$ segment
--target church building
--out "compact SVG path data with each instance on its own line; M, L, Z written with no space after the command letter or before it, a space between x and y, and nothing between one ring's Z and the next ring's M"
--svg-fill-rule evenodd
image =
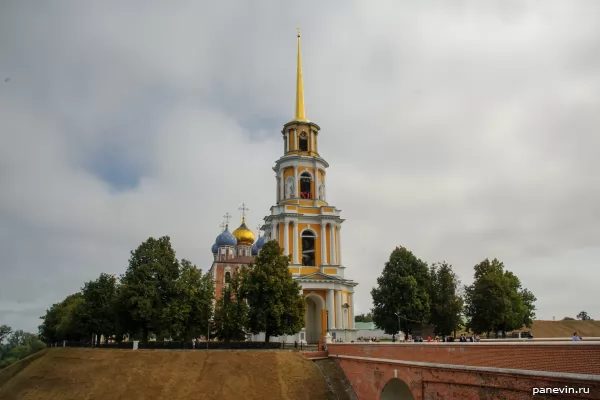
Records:
M295 335L271 339L289 342L300 341L314 343L325 338L338 339L348 342L355 339L356 332L354 322L354 288L357 283L344 277L346 268L342 261L342 243L341 229L344 221L341 217L341 211L327 202L326 169L330 166L319 154L318 139L321 127L307 119L305 113L300 44L300 33L298 35L296 106L294 118L282 126L283 152L273 168L276 178L276 202L260 228L265 234L257 239L245 223L245 204L240 208L243 216L241 224L234 232L229 232L227 213L224 229L217 237L212 249L214 259L210 272L216 283L217 299L221 294L222 288L239 267L252 265L254 259L266 241L275 240L279 243L285 255L289 255L291 260L289 270L295 280L301 285L306 304L305 327ZM264 340L264 334L251 335L251 340Z

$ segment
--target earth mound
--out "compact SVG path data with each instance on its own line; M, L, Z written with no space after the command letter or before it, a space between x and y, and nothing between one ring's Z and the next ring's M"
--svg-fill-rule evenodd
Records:
M324 377L315 364L297 353L278 351L201 351L121 350L58 348L45 351L43 355L31 361L18 372L4 381L0 386L0 399L57 400L78 400L83 399L138 400L237 399L257 400L261 399L308 400L328 399L330 395Z

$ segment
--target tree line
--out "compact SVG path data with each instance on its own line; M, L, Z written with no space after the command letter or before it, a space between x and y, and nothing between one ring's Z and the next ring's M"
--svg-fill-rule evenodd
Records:
M270 241L264 245L252 268L242 268L224 283L222 296L215 300L215 283L208 273L204 273L189 261L177 259L168 235L157 239L151 237L131 252L127 269L119 278L102 272L97 279L85 283L79 292L70 295L60 302L52 305L41 318L43 323L39 326L39 338L47 343L63 341L92 341L97 345L101 337L105 339L114 338L118 343L126 337L146 342L150 339L188 341L205 336L215 337L225 341L245 339L246 334L264 332L266 343L273 336L298 333L304 324L304 300L300 292L301 286L292 279L288 269L289 261L275 241Z
M372 289L373 307L370 314L360 317L365 321L370 318L379 329L383 330L388 334L394 334L402 330L408 335L413 324L428 324L435 325L435 334L443 336L451 335L463 327L475 333L481 334L485 333L489 337L491 333L506 332L531 326L535 315L535 297L532 292L523 287L518 277L504 267L503 263L496 259L486 259L474 266L474 282L468 286L463 286L451 266L445 262L435 263L430 266L404 247L397 247L391 254L377 282L377 286Z
M44 343L38 339L37 335L19 330L13 331L12 328L7 325L0 325L0 369L5 367L38 351L46 347L45 343Z

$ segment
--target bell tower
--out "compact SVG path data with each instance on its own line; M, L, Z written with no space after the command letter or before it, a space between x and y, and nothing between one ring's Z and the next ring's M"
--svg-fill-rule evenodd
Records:
M341 257L341 227L344 220L340 218L340 211L327 202L326 187L326 169L330 166L319 154L318 140L320 128L317 124L307 119L305 110L300 35L298 30L297 44L298 48L297 59L296 95L295 115L292 120L286 123L281 131L284 144L282 156L277 160L273 168L276 179L276 205L271 208L271 215L265 218L264 230L268 240L277 240L286 255L291 257L290 269L293 275L301 276L319 273L343 278L344 272Z

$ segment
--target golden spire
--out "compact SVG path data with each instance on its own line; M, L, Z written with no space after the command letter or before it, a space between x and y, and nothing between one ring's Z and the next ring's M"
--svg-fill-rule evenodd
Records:
M295 116L293 121L305 122L309 122L306 118L305 112L304 101L303 79L302 76L302 61L301 57L300 36L300 28L298 27L298 45L297 68L297 82L296 105Z

